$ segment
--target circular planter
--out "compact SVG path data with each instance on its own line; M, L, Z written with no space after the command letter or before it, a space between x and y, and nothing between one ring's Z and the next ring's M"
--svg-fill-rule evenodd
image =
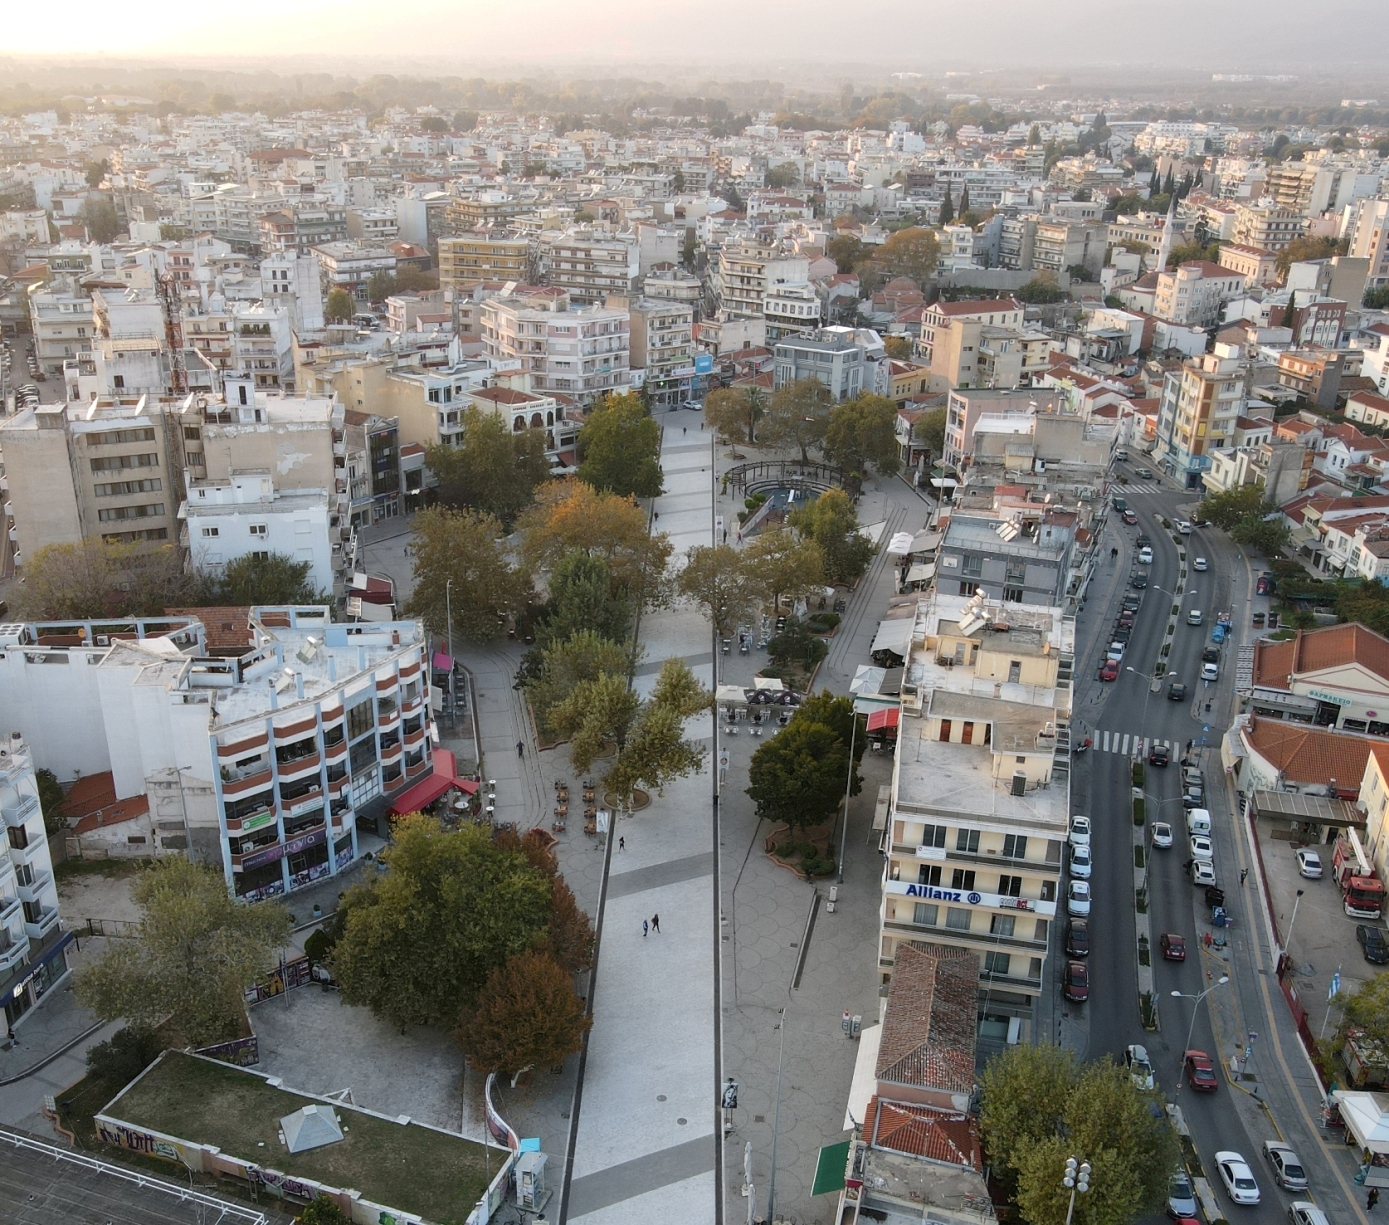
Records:
M645 808L652 802L650 794L640 789L634 789L633 796L629 811L635 812ZM620 807L616 796L605 792L603 798L605 806L616 811Z

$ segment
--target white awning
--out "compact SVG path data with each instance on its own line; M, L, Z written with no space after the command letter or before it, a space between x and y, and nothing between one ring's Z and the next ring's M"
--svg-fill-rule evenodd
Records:
M747 693L744 687L733 685L719 684L716 691L716 701L721 704L738 705L747 705Z
M849 689L851 694L876 694L880 692L881 686L886 676L886 669L870 664L857 666L855 675L850 684Z
M905 583L928 582L933 578L936 572L936 565L932 563L916 563L909 568L905 579Z
M1389 1117L1383 1109L1387 1099L1384 1095L1364 1091L1336 1090L1331 1096L1339 1104L1342 1118L1360 1146L1378 1154L1389 1153Z
M907 617L881 621L869 652L876 653L884 650L889 651L905 659L909 649L915 622L915 617Z
M890 555L905 556L912 551L913 533L899 532L892 537L886 551Z
M759 690L766 690L777 691L786 689L785 683L781 679L758 676L754 678L754 687Z

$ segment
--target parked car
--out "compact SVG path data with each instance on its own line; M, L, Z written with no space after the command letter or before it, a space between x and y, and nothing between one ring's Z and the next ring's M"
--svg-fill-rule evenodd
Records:
M1091 908L1091 894L1090 883L1085 880L1074 879L1069 882L1067 896L1067 914L1073 916L1089 916Z
M1218 663L1220 658L1220 650L1218 646L1212 645L1207 645L1202 652L1201 659L1203 663Z
M1237 1151L1227 1150L1215 1153L1217 1168L1228 1195L1234 1203L1248 1206L1257 1205L1260 1201L1260 1192L1252 1171L1242 1156Z
M1136 622L1136 612L1125 609L1121 611L1116 624L1121 628L1132 628Z
M1274 1180L1277 1185L1288 1191L1305 1191L1309 1185L1305 1170L1300 1159L1291 1147L1284 1143L1274 1140L1266 1140L1263 1145L1263 1152L1273 1169Z
M1167 1210L1168 1215L1175 1218L1192 1218L1197 1216L1198 1210L1193 1183L1185 1170L1179 1170L1170 1177Z
M1256 581L1256 595L1268 595L1272 593L1274 582L1274 575L1270 572L1266 572L1260 575Z
M1205 1051L1189 1048L1184 1054L1183 1065L1190 1087L1196 1092L1215 1092L1218 1088L1218 1080L1212 1060Z
M1120 513L1124 523L1131 525L1137 524L1138 518L1136 514L1131 509L1127 509Z
M1155 822L1152 827L1152 843L1155 848L1170 849L1173 844L1173 836L1172 827L1164 822Z
M1074 814L1071 819L1068 841L1072 847L1083 845L1090 846L1091 826L1090 819L1086 816L1079 814Z
M1084 879L1089 879L1092 871L1091 848L1087 845L1074 846L1070 847L1070 872L1073 877Z
M1141 1090L1148 1091L1154 1088L1154 1077L1152 1067L1145 1046L1134 1044L1127 1046L1125 1053L1125 1063L1133 1083Z
M1212 861L1196 861L1192 869L1192 882L1198 886L1212 886L1216 884L1216 877Z
M1204 776L1199 767L1188 765L1183 765L1181 775L1183 787L1188 788L1195 786L1204 786Z
M1146 588L1149 580L1146 572L1141 571L1134 574L1131 580L1132 587L1140 590Z
M1083 918L1073 918L1068 921L1065 942L1065 952L1068 957L1081 958L1088 956L1090 949L1088 926L1088 920Z
M1163 933L1160 942L1163 959L1173 961L1186 961L1186 950L1184 938L1180 933Z
M1107 660L1115 662L1121 662L1125 651L1125 646L1124 642L1112 641L1107 651Z
M1112 639L1117 644L1122 644L1126 646L1130 638L1132 631L1132 627L1119 625L1112 633Z
M1184 810L1188 810L1205 807L1205 801L1204 788L1198 785L1194 788L1183 793L1182 798L1182 805Z
M1189 850L1193 859L1199 861L1203 860L1208 861L1213 860L1213 846L1211 838L1202 834L1194 834L1189 839Z
M1199 572L1204 572L1208 570L1208 560L1204 557L1195 557L1192 562L1192 570Z
M1215 663L1203 663L1201 670L1200 677L1203 682L1214 682L1218 681L1219 675L1219 666Z
M1142 597L1136 594L1128 593L1123 598L1121 602L1122 609L1135 612L1141 607Z
M1291 1225L1329 1225L1328 1219L1324 1211L1309 1201L1295 1201L1289 1206L1288 1214Z
M1147 759L1149 764L1158 767L1165 767L1170 764L1170 749L1165 743L1158 743L1151 746Z
M1203 622L1203 611L1197 607L1189 610L1186 619L1189 626L1200 626Z
M1324 871L1322 862L1317 852L1305 847L1296 850L1296 858L1300 875L1308 879L1321 879Z
M1073 1002L1085 1002L1089 995L1088 967L1084 961L1073 960L1066 962L1063 978L1063 994L1066 999Z
M1363 956L1367 962L1378 965L1389 964L1389 946L1381 928L1359 923L1356 927L1356 937L1362 949Z
M1187 686L1183 683L1174 681L1169 684L1167 699L1174 702L1184 702L1187 698Z
M1098 679L1102 682L1113 682L1117 680L1120 672L1120 664L1118 660L1106 659L1099 669Z
M1148 565L1153 563L1154 557L1152 548L1148 546L1144 546L1138 550L1138 563Z

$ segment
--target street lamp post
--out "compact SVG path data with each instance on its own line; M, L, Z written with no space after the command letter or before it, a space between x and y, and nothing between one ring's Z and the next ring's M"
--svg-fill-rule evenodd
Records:
M1305 890L1299 888L1296 892L1294 908L1292 913L1286 938L1283 944L1283 951L1286 955L1290 949L1292 936L1301 899L1304 894Z
M844 880L844 858L846 846L848 813L851 787L854 773L854 753L856 738L858 712L852 709L852 696L851 698L851 739L841 832L841 845L838 866L837 883L842 884Z
M1209 988L1195 996L1174 990L1170 993L1173 998L1185 998L1193 1001L1193 1010L1185 1043L1183 1047L1183 1061L1185 1057L1185 1051L1189 1049L1194 1028L1194 1024L1200 1004L1211 992L1229 982L1229 975L1221 977ZM1179 1095L1182 1084L1181 1077L1179 1073L1176 1092Z
M1091 1166L1088 1161L1081 1163L1074 1157L1069 1157L1066 1163L1062 1183L1063 1187L1070 1191L1066 1225L1071 1225L1077 1194L1086 1194L1090 1187Z
M176 775L180 797L182 814L185 836L185 854L190 863L194 861L190 824L186 802L186 797L183 784L182 773L186 770L191 770L193 766L177 766Z
M448 686L450 727L452 727L455 717L455 708L456 704L453 647L452 641L451 596L452 577L446 581L446 623L447 645L449 661L449 675Z
M1146 732L1146 719L1150 697L1155 687L1160 687L1161 679L1167 679L1174 682L1177 678L1177 673L1164 674L1164 678L1160 678L1155 674L1151 675L1143 673L1129 665L1126 670L1142 677L1150 683L1146 687L1140 726Z

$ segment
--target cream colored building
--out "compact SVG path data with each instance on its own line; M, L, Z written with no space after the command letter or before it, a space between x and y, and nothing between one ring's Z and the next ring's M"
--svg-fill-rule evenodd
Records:
M481 281L522 282L530 279L530 242L524 237L502 237L484 233L440 237L438 250L439 282L441 289L457 291L469 288Z
M1218 264L1245 277L1250 286L1274 285L1277 281L1277 253L1232 243L1221 243Z
M630 303L631 339L630 360L632 371L644 371L644 386L653 405L675 406L689 397L694 376L693 357L693 312L690 306L677 301L642 298Z
M1307 219L1299 212L1281 207L1266 199L1254 204L1241 203L1236 205L1234 230L1230 237L1235 244L1276 252L1281 250L1303 234Z
M537 294L506 293L489 298L481 306L481 332L486 354L496 364L516 363L530 377L532 389L541 394L560 393L587 404L608 393L624 391L629 385L630 313L625 307L590 306L579 310L568 309L568 295L552 292Z

